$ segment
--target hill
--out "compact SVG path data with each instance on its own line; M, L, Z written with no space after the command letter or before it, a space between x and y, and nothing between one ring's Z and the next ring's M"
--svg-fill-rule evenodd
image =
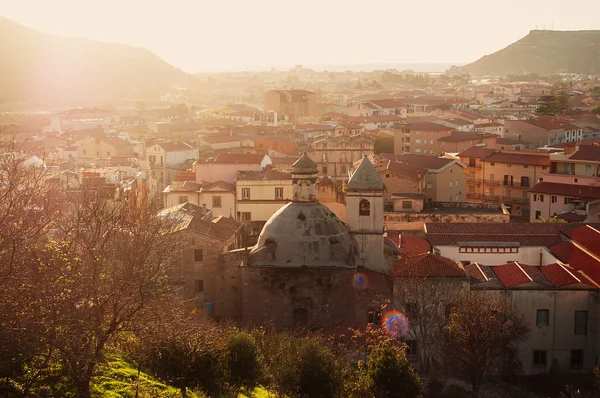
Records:
M473 76L503 76L511 74L535 73L540 74L551 74L559 72L582 73L600 73L600 31L559 31L533 30L528 35L505 48L463 67Z
M146 98L154 98L164 94L175 84L187 86L193 85L196 80L191 76L169 64L148 50L119 44L104 43L86 39L64 38L50 35L25 27L7 19L0 17L0 93L0 101L9 101L18 100L31 101L55 99Z

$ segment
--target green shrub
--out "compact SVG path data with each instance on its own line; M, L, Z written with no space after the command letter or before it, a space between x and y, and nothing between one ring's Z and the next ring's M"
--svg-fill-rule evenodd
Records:
M400 348L393 344L389 340L383 342L370 353L367 364L368 366L368 374L373 383L373 390L376 397L389 398L405 398L420 397L423 391L421 380L410 363L406 358L404 351Z

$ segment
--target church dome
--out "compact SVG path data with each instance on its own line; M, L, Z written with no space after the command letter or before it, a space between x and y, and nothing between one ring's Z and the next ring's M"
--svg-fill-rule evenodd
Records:
M330 209L318 202L295 202L287 204L277 211L267 222L263 228L256 245L250 253L247 266L257 265L287 267L352 267L355 263L356 244L347 227Z

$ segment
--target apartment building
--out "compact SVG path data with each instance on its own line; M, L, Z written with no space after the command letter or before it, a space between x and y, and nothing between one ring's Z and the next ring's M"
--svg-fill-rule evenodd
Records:
M541 176L542 180L530 189L530 202L531 208L530 221L539 221L540 217L547 218L555 216L566 221L574 221L597 222L600 215L600 146L592 145L576 146L575 151L568 154L560 153L550 155L551 165L549 171Z
M526 215L529 208L528 190L535 184L550 167L550 159L548 154L544 153L515 151L517 152L496 151L482 158L482 171L483 179L480 193L483 201L502 202L508 208L512 215L521 216Z
M573 124L567 119L561 117L551 116L539 116L538 118L529 120L506 120L504 126L503 137L527 141L533 145L540 146L551 144L557 144L574 141L581 140L583 136L583 129Z
M400 155L404 153L427 154L439 153L439 144L437 140L445 136L449 136L453 130L452 128L441 124L426 122L416 122L396 126L394 130L394 153Z
M239 172L235 184L237 201L237 220L246 222L255 221L265 222L271 218L271 216L292 199L292 175L272 170L267 170L258 172Z
M316 116L317 112L316 106L317 102L315 93L307 90L291 89L293 90L270 90L265 94L264 103L264 109L267 111L275 111L279 115L287 117L290 120L295 122L300 118Z
M497 136L495 134L454 131L449 135L438 138L436 142L433 142L438 145L433 149L434 153L457 153L474 146L490 147L494 148Z

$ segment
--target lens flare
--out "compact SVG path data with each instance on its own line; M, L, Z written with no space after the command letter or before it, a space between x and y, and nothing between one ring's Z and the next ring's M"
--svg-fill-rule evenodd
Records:
M390 336L396 338L400 338L404 336L408 333L409 327L408 321L405 315L401 312L397 310L391 310L386 312L383 316L382 321L382 325Z
M359 272L358 272L354 274L352 281L353 286L357 289L363 289L367 287L368 285L368 278L366 274Z

